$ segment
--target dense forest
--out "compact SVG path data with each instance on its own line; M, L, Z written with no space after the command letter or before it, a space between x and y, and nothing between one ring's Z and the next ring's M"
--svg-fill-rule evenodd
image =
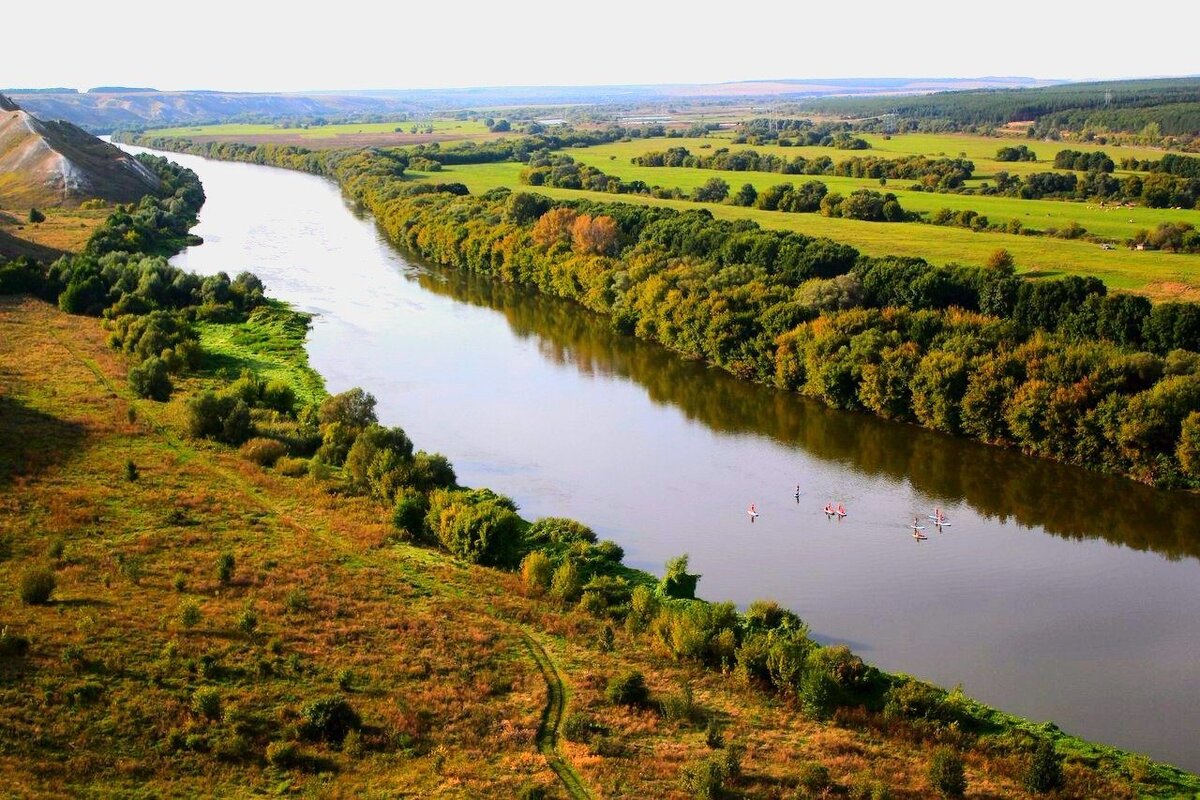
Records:
M913 96L823 98L798 102L797 111L856 118L877 118L870 128L884 130L956 130L994 127L1013 122L1034 121L1030 136L1057 138L1062 130L1141 134L1152 144L1170 143L1187 144L1194 141L1200 128L1199 78L1173 78L1163 79L1079 83L1037 88L957 91Z

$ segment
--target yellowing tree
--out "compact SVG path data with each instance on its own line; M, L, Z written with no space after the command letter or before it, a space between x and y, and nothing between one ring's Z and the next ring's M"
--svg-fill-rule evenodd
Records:
M564 207L554 207L540 217L533 227L531 235L536 243L548 249L558 244L566 244L571 241L573 226L578 216L574 210Z
M606 216L599 216L594 218L585 214L577 217L572 225L571 232L573 244L575 251L582 254L606 254L612 251L617 241L617 225L613 218Z

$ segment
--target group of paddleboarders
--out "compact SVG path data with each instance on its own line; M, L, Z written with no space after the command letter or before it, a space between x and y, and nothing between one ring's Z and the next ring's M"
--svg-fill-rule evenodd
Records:
M840 520L848 515L843 503L834 504L831 500L823 508L824 513L830 518L836 517ZM948 519L939 507L935 507L933 514L928 517L939 530L950 525ZM929 538L922 533L926 526L920 524L919 517L915 516L910 527L914 538L920 540ZM747 510L752 524L759 515L756 504L751 503ZM801 492L801 485L796 485L794 494L797 504L800 500Z

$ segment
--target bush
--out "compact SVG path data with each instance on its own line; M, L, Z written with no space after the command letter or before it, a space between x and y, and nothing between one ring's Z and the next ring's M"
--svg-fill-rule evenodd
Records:
M666 565L666 571L659 585L659 591L663 596L684 599L694 599L696 587L700 575L687 573L689 556L685 554L669 560Z
M261 401L263 406L287 414L291 414L295 408L296 396L291 386L282 380L272 380L263 389Z
M569 741L577 743L586 743L600 730L590 716L582 712L573 712L563 721L562 730L563 736Z
M268 744L265 755L267 762L274 767L286 769L298 766L304 761L301 749L296 742L286 741L288 742L272 742Z
M683 722L691 722L697 715L697 709L691 688L687 683L681 682L679 691L669 694L661 700L660 705L663 716L669 720Z
M713 800L722 796L728 783L736 780L741 774L740 759L741 753L740 748L731 746L708 757L685 766L681 774L682 787L698 800Z
M547 555L540 551L531 552L522 560L520 568L524 589L527 595L534 596L542 594L549 587L554 571L553 563Z
M304 458L296 458L284 456L278 459L275 463L275 467L276 472L287 477L301 477L308 474L309 466L309 460Z
M1035 748L1032 759L1022 778L1022 783L1025 789L1031 793L1038 794L1047 793L1063 787L1064 777L1062 767L1062 758L1058 755L1052 742L1048 740L1041 740Z
M832 786L828 768L821 764L814 762L809 762L801 765L797 771L796 781L798 786L803 792L805 797L814 797L820 795Z
M136 481L139 476L139 471L137 466L132 459L127 459L125 464L124 471L125 477L127 481L132 482Z
M415 489L405 488L397 492L392 517L394 527L398 530L406 532L411 538L419 538L423 533L425 517L429 509L428 497Z
M891 795L890 791L885 783L867 774L861 774L851 781L849 788L849 794L850 800L891 800Z
M582 587L581 579L577 566L569 560L563 563L555 570L550 583L550 596L564 604L572 603L579 595Z
M21 576L19 593L22 601L29 605L43 605L48 604L56 587L56 578L51 570L39 567L28 570Z
M240 632L248 636L254 633L258 626L259 620L257 613L251 606L247 606L239 616L237 625Z
M217 689L210 687L198 688L193 694L191 706L193 712L209 720L218 720L221 715L221 698Z
M231 444L240 444L248 438L252 429L249 406L240 398L232 395L218 394L211 391L203 391L190 399L187 405L189 434L195 438L207 438Z
M46 220L45 214L35 207L34 208L30 208L28 216L28 221L33 224L40 224Z
M637 671L628 671L609 679L605 691L605 697L608 702L614 705L624 705L631 706L648 704L649 698L649 690L645 683L643 675Z
M232 578L235 568L235 559L232 553L226 552L219 556L217 564L217 577L219 582L223 585L229 584Z
M25 656L29 649L30 643L28 638L16 634L10 633L7 627L0 631L0 658L19 658Z
M189 629L195 627L202 619L202 612L198 603L194 600L189 599L184 601L179 607L177 617L183 627Z
M147 398L162 402L168 400L173 390L173 385L169 377L167 365L163 360L156 356L151 356L130 369L128 376L129 383L134 392L138 397Z
M362 725L361 719L348 702L340 696L330 696L310 703L301 710L303 736L311 740L320 740L340 745L351 730L360 730Z
M927 773L928 780L935 790L945 797L955 798L962 797L965 792L967 784L964 771L964 764L961 755L952 748L943 746L936 749L933 753Z
M240 455L245 459L263 467L270 467L276 464L280 459L286 455L286 448L284 444L276 439L257 437L250 439L243 443L239 449Z

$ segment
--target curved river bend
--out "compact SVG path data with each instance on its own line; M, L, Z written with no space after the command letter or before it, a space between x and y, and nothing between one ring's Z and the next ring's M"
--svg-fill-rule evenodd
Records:
M196 231L206 242L179 255L173 263L200 273L254 271L273 295L317 315L307 349L333 393L359 384L377 396L381 421L403 426L420 448L447 454L465 485L485 485L515 498L526 517L573 516L624 546L629 564L658 572L667 558L687 551L704 597L739 602L772 597L801 614L823 641L843 641L882 668L915 674L1029 718L1052 720L1070 731L1200 771L1200 497L1166 493L862 415L836 412L766 387L748 385L648 344L613 335L604 321L566 303L417 264L391 248L369 220L354 215L332 183L301 173L166 154L199 173L209 198ZM924 519L939 505L953 524L919 543L908 534L914 515ZM849 514L841 523L828 521L820 509L830 500L845 503ZM751 525L745 509L753 501L762 515Z

